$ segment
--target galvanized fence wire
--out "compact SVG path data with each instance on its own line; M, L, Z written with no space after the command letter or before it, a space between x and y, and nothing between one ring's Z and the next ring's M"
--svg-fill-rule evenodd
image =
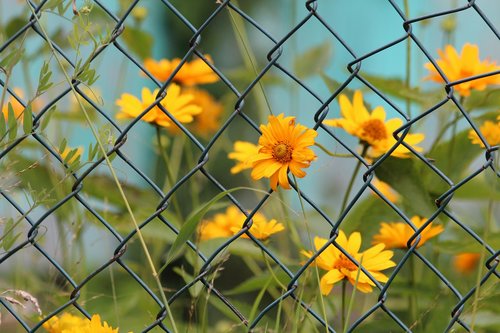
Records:
M64 198L47 209L42 216L35 218L4 188L0 188L2 198L21 214L29 230L18 244L0 257L0 265L29 246L37 250L73 289L68 300L43 318L36 326L30 326L9 302L0 296L0 303L19 323L27 332L35 332L50 318L74 306L86 316L91 317L79 300L81 289L110 265L119 265L143 288L158 305L156 320L145 324L144 333L155 328L169 332L168 309L153 287L148 285L121 257L127 252L127 244L137 234L136 229L123 236L99 213L81 192L85 185L85 179L98 167L106 164L106 158L102 157L81 171L72 172L44 137L36 131L49 109L64 97L76 92L120 134L106 153L108 157L114 154L148 185L158 198L157 210L139 224L140 230L153 221L160 221L173 233L178 234L179 230L161 213L170 208L171 199L178 189L195 175L202 175L222 192L228 190L206 167L212 147L238 117L259 132L258 126L245 111L245 101L251 92L259 88L260 80L272 69L278 70L291 80L305 93L316 99L321 106L309 115L315 122L314 129L326 135L352 154L365 167L362 176L363 184L350 200L338 218L329 217L303 190L299 191L293 179L289 180L297 194L331 226L329 241L296 271L291 270L274 252L249 232L253 217L269 199L273 192L271 188L250 212L230 193L225 194L247 217L240 231L225 242L213 253L203 254L194 243L188 241L188 247L204 262L193 280L169 295L168 304L174 304L182 295L189 295L189 289L200 281L211 295L220 299L249 330L256 328L263 317L285 300L289 299L301 305L318 324L335 333L330 321L314 310L295 293L305 272L319 255L331 244L357 265L376 285L378 300L368 311L357 318L347 330L353 331L376 311L384 311L404 332L412 332L412 327L386 306L394 279L412 256L419 259L455 296L456 304L451 310L446 332L461 325L467 332L471 330L461 316L466 303L471 303L478 285L463 294L454 285L436 266L417 249L423 229L439 216L445 216L481 245L487 253L486 270L480 281L479 286L491 279L498 279L499 250L494 249L449 209L448 205L456 191L475 177L485 172L493 172L500 177L494 161L498 148L488 144L454 93L454 87L461 83L500 73L499 71L450 82L442 71L429 51L412 31L412 26L421 21L464 11L476 12L496 37L495 43L500 42L500 34L476 1L470 0L460 7L415 18L406 17L402 8L393 0L387 1L401 18L401 37L363 55L356 54L348 43L324 17L317 1L306 1L300 22L282 38L278 38L258 24L258 18L253 18L229 0L221 2L201 26L196 27L168 1L162 0L163 5L192 32L189 47L177 68L163 84L156 80L127 49L120 37L127 26L127 19L140 0L133 1L123 17L116 17L103 1L94 0L95 5L101 8L115 23L110 42L100 47L92 56L91 61L97 60L105 49L114 48L146 75L160 89L155 102L123 129L114 121L109 111L96 104L80 87L80 82L74 78L59 96L49 102L37 113L33 115L33 131L19 137L0 152L0 160L25 140L33 139L71 173L73 188ZM386 284L382 285L343 248L337 242L338 231L346 217L366 191L373 191L416 232L408 242L408 249L391 274ZM178 70L191 58L203 58L237 99L233 112L207 144L202 144L184 125L180 123L159 103ZM446 95L443 100L415 117L411 117L390 98L363 77L362 64L364 60L401 43L407 43L408 38L436 68L443 78ZM359 81L382 99L405 120L405 124L394 133L397 143L373 165L321 122L328 116L329 107L353 80ZM270 261L289 277L287 290L264 307L251 322L208 278L219 256L237 239L244 234L265 253ZM77 201L104 226L119 243L110 259L81 281L76 281L68 271L39 244L43 223L63 205L72 199ZM127 135L147 112L157 105L178 127L199 152L199 159L189 172L184 175L165 193L120 150L127 140ZM428 159L403 141L413 124L434 113L446 103L452 103L485 144L484 163L468 176L456 183L451 180ZM267 54L267 62L247 87L240 92L218 67L207 60L200 48L203 32L228 10L258 31L274 45ZM419 160L448 185L448 190L435 199L436 209L423 226L417 228L411 222L409 217L371 184L376 171L399 145L404 145ZM339 44L353 57L346 66L350 75L326 101L311 87L280 63L284 45L307 23L313 20L328 31L334 41ZM57 57L63 58L70 67L77 68L67 53L45 34L38 21L46 4L47 0L38 3L29 2L33 14L23 27L0 47L1 55L27 30L31 30L52 47ZM23 106L27 103L0 79L0 85Z

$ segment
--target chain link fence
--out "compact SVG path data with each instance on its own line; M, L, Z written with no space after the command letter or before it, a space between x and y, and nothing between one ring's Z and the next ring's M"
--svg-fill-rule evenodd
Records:
M431 115L439 113L443 106L454 105L468 126L481 135L470 114L454 93L454 87L461 83L500 73L497 71L451 83L444 77L443 98L418 115L411 115L392 97L365 76L363 63L389 49L408 45L419 50L429 62L438 66L432 53L414 32L413 27L423 22L465 12L478 17L494 36L492 43L499 43L500 35L494 23L481 8L481 2L471 0L451 9L418 17L406 17L404 7L396 1L388 0L391 10L400 17L399 37L364 54L355 52L350 43L325 16L321 1L307 1L298 13L299 22L283 35L264 27L237 3L229 0L214 3L212 12L201 24L192 22L170 1L157 1L167 10L169 19L191 36L181 62L164 84L149 73L124 39L134 9L144 1L131 1L126 10L118 17L116 9L105 1L94 0L91 6L112 23L108 39L91 53L86 64L74 62L75 57L58 44L62 41L51 38L49 11L57 11L57 0L2 3L4 9L11 6L33 13L0 47L0 59L5 59L27 33L35 35L44 43L73 75L70 81L61 83L56 97L33 110L32 130L16 137L0 149L0 159L5 161L21 149L34 146L44 151L42 158L17 160L17 171L37 177L50 177L50 170L40 171L41 159L54 159L65 176L57 179L59 199L30 210L25 199L13 192L14 187L28 187L29 178L19 178L16 184L9 183L9 172L3 163L1 190L2 209L15 210L21 218L19 226L25 230L0 257L0 266L9 267L18 256L32 255L51 269L54 281L64 292L65 302L56 304L34 324L24 316L16 305L4 297L0 297L4 321L7 315L14 318L15 326L29 332L43 331L42 325L53 316L73 308L90 318L85 299L96 295L86 295L85 289L104 276L109 277L109 267L119 267L128 277L130 288L150 299L154 319L144 324L143 331L172 331L171 315L198 320L188 302L202 290L216 300L209 303L219 312L231 318L234 330L267 331L264 318L275 318L286 302L296 307L295 315L304 317L316 331L338 332L338 313L326 313L303 298L301 286L315 259L325 250L325 246L308 260L299 259L294 263L284 259L271 247L248 232L252 224L252 217L273 198L273 191L268 189L251 205L227 187L224 173L213 171L215 148L233 124L259 135L259 124L255 121L252 94L260 93L264 81L271 72L280 74L298 91L318 102L302 115L307 118L327 143L341 147L361 163L362 172L358 173L354 193L338 216L333 216L314 200L315 195L308 190L299 190L291 177L292 190L330 231L324 237L350 259L356 262L337 242L338 230L345 227L349 215L367 193L374 192L385 202L385 206L407 222L411 218L371 184L375 174L390 173L389 152L373 163L362 157L348 140L323 124L339 94L348 90L352 81L357 81L384 101L405 121L395 134L398 145L405 145L430 176L445 184L440 193L431 199L436 203L424 227L416 229L409 246L383 286L374 279L377 300L362 312L355 310L346 331L371 331L374 316L385 315L394 325L382 331L420 331L398 309L399 305L392 302L393 290L399 287L398 274L415 260L447 291L448 296L437 294L436 305L442 296L453 300L446 303L449 318L445 318L444 331L474 331L463 317L463 311L473 303L480 286L498 282L499 251L449 208L455 193L484 172L500 175L494 164L498 146L484 148L484 157L464 179L446 174L454 167L444 169L403 141L409 130ZM81 82L89 84L88 69L111 49L159 89L156 99L141 115L157 105L181 130L180 135L196 152L189 170L176 178L171 186L160 184L143 169L150 167L124 151L132 137L139 138L140 116L123 127L114 120L112 108L97 103ZM159 296L158 287L152 279L141 272L131 258L147 261L139 245L138 230L166 235L162 251L167 253L180 228L168 217L178 199L184 216L198 208L189 198L175 195L203 179L205 189L214 195L221 193L248 217L240 231L215 248L203 250L197 242L188 240L180 258L171 261L160 275L166 289L166 300ZM222 89L232 94L231 104L233 108L215 134L207 141L201 140L159 104L177 71L190 59L202 59L220 77ZM344 81L338 83L326 99L313 86L297 76L282 60L285 46L305 25L313 23L324 28L332 41L353 58L345 65L349 73ZM106 154L97 154L95 160L74 171L40 129L59 130L43 123L58 116L53 106L77 93L95 118L106 123L112 141L94 149L105 149ZM236 19L255 30L264 45L273 45L267 51L267 61L255 69L255 76L244 85L231 79L219 67L224 65L220 60L209 61L203 50L203 35L212 27L221 24L220 17L227 17L228 12ZM464 238L473 239L484 253L484 270L477 283L466 290L456 286L460 278L441 272L438 257L427 255L417 247L423 228L439 217L449 220L446 229L460 229ZM257 267L262 274L274 272L287 288L265 295L261 305L249 313L241 307L242 300L225 294L214 277L224 269L230 275L232 266L226 252L243 233L265 258L267 266ZM62 230L53 220L71 222L67 207L77 213L83 210L91 223L107 233L105 241L92 245L98 249L90 255L99 257L85 270L74 272L61 258L61 253L72 249L52 249L51 229ZM120 202L122 195L138 201L127 179L142 184L149 193L145 200L155 204L148 212L137 217L138 229L118 227L117 220L106 217L105 202L96 202L91 193L103 190ZM122 186L104 180L100 189L86 187L87 179L100 177L111 163L126 171L118 175ZM189 266L182 260L184 256L198 257L199 267L190 267L183 281L173 277L175 267ZM4 78L0 78L4 93L25 106L29 102L11 88ZM131 292L108 301L110 308L115 303L134 303ZM25 275L36 275L38 268L26 265L23 269ZM30 290L29 286L9 285L2 281L2 288ZM126 210L136 209L120 205L122 219L131 219ZM423 317L434 311L431 306L428 311L418 315ZM124 291L111 288L114 296ZM235 279L242 278L240 272L234 271ZM96 128L94 135L104 137ZM144 139L141 144L152 145ZM352 24L362 24L353 19Z

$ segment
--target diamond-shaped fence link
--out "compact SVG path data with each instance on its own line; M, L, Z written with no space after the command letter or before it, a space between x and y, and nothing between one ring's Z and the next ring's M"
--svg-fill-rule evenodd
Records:
M370 277L376 289L377 301L364 313L356 312L346 331L356 331L375 313L385 313L396 324L390 331L414 332L411 322L401 318L396 305L391 304L391 292L402 269L413 260L421 262L450 293L454 299L444 331L462 329L469 332L473 331L463 319L462 311L473 302L477 288L500 277L498 270L499 252L454 213L449 206L455 192L483 173L492 172L499 176L495 161L498 147L485 146L483 162L464 179L452 179L431 160L403 141L413 126L430 115L438 113L444 104L454 104L463 120L485 141L460 99L455 96L454 88L457 84L500 73L496 71L451 83L440 70L435 58L412 28L423 21L463 12L477 14L494 36L492 43L500 43L500 35L494 23L481 8L481 2L470 0L455 8L418 17L407 17L401 4L392 0L386 1L400 18L399 37L364 54L357 54L350 45L350 41L338 32L335 22L328 21L319 1L306 1L302 10L296 13L299 22L283 35L262 26L235 1L219 1L213 4L214 10L202 24L196 24L184 16L172 2L163 0L156 5L166 7L170 17L190 33L190 39L185 41L187 48L180 63L166 82L161 83L143 67L142 63L124 42L123 35L128 28L132 11L144 0L131 1L126 11L120 17L107 1L93 0L92 5L99 9L112 24L107 42L99 46L88 58L88 64L101 61L107 51L111 49L159 89L156 100L124 128L114 121L113 110L100 104L84 88L79 74L60 84L58 96L33 111L33 129L0 148L0 160L5 159L17 149L34 145L45 152L42 158L57 160L58 167L68 175L59 180L62 200L48 202L41 208L31 210L22 197L11 193L8 181L0 183L2 206L14 210L22 217L20 224L27 227L27 232L20 235L14 246L0 255L0 265L5 266L17 256L32 255L56 272L56 284L63 286L67 296L66 301L40 316L36 324L27 320L10 301L0 296L0 305L17 321L16 326L30 332L43 331L41 326L53 316L75 308L87 317L91 316L81 298L86 286L92 283L110 267L121 267L135 285L148 295L156 310L155 319L145 323L143 331L172 331L172 316L170 309L190 298L195 289L203 288L216 301L219 311L232 313L235 326L251 331L266 329L260 326L264 317L275 315L284 302L290 302L302 310L317 330L340 331L335 322L339 316L318 310L303 299L300 288L307 271L318 256L332 243L347 257L360 265L336 240L346 218L365 193L374 192L398 215L416 230L407 250L384 284L379 284L363 266L362 271ZM307 261L298 259L295 266L284 260L271 247L248 232L254 215L272 199L273 191L269 190L251 207L242 203L238 196L224 185L223 175L213 172L210 164L214 149L233 123L246 123L256 136L260 132L258 123L254 121L250 95L261 90L261 83L270 72L279 73L293 84L295 89L317 101L301 117L308 117L315 130L333 145L339 145L360 162L363 172L357 175L361 184L337 216L326 213L307 190L299 190L293 178L289 179L295 193L329 227L328 243ZM124 174L117 175L121 179L137 179L148 188L155 206L146 216L137 216L137 227L145 233L149 226L174 240L179 231L167 213L175 208L174 195L184 187L203 178L248 216L240 231L211 252L199 249L199 244L188 240L183 255L195 255L201 264L192 270L192 278L174 290L166 290L167 300L160 297L159 286L146 277L128 260L127 256L145 256L137 246L138 236L136 228L117 228L116 222L108 219L103 209L87 195L86 178L94 177L112 163L118 163ZM405 122L394 134L398 142L392 149L375 162L367 160L342 137L323 123L338 95L344 92L352 81L359 82L386 102ZM233 94L234 108L210 140L202 142L159 103L178 70L190 59L202 58L219 77L225 90ZM445 81L443 99L420 114L412 116L390 97L364 76L362 63L390 48L406 45L410 41L438 70ZM197 151L189 170L169 186L162 186L149 177L136 157L125 154L124 147L140 123L140 118L156 105L182 130L181 137ZM115 138L97 149L106 151L98 158L77 171L71 169L40 129L57 103L77 93L98 118L107 123ZM243 233L258 248L277 274L285 276L286 288L266 300L266 304L251 315L240 309L241 302L219 290L212 276L220 268L225 252ZM446 190L434 197L435 209L421 228L415 228L406 214L372 185L371 181L390 155L401 144L412 152L413 157L425 165L429 172L446 184ZM284 47L305 25L311 23L324 27L331 40L351 56L352 60L344 65L349 74L327 98L322 98L315 88L294 74L283 60ZM219 67L221 63L216 59L209 61L203 51L202 42L204 33L214 26L224 24L219 18L228 12L253 29L270 45L265 63L255 70L255 77L243 87L232 81ZM486 269L476 285L463 293L455 285L456 279L442 273L434 260L424 255L417 247L423 229L437 218L445 216L451 221L447 228L455 227L474 239L484 251ZM41 240L50 228L58 228L50 220L55 216L65 216L61 211L66 205L78 205L77 212L84 211L89 220L104 227L109 236L97 245L98 264L82 277L81 272L73 272ZM55 40L47 37L51 22L46 9L54 10L53 1L2 2L3 11L11 7L32 13L27 21L0 46L1 60L29 33L39 36L40 42L51 48L52 55L70 72L83 71L83 66ZM134 194L126 187L112 183L103 185L103 191L108 191L117 197ZM0 83L6 96L11 96L24 106L28 103L0 76ZM28 265L23 269L26 275L35 274L35 268ZM23 171L36 170L38 163L25 165ZM123 219L130 219L127 207L123 207ZM2 288L15 289L19 287L6 285L4 280ZM190 202L185 209L198 210ZM168 252L171 241L165 243L164 251ZM2 177L8 178L8 171L2 169ZM353 18L351 24L362 24ZM167 288L170 280L168 275L165 279ZM88 127L98 135L97 129ZM117 302L127 302L119 297Z

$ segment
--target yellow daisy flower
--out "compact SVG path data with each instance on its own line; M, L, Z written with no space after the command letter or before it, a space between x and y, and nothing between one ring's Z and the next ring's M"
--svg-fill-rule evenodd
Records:
M289 170L298 178L304 177L307 174L301 169L309 167L311 161L315 160L316 156L312 150L308 147L314 145L314 139L317 135L317 132L304 126L299 124L295 124L295 117L286 117L282 114L275 116L269 116L269 124L260 126L262 134L259 140L259 153L251 159L253 169L250 176L255 180L265 177L270 179L272 189L276 190L278 184L285 189L289 189L290 187L287 174Z
M196 59L192 61L184 63L184 64L177 73L174 78L173 81L183 85L191 86L194 85L218 82L219 78L217 74L201 59ZM182 60L177 58L171 60L163 59L157 61L149 58L144 61L144 66L154 77L160 81L166 81ZM205 57L210 63L214 63L209 55L205 55Z
M485 121L479 128L481 133L490 146L495 146L500 144L500 116L498 116L496 123L492 121ZM471 129L468 134L469 138L473 144L477 144L484 148L485 147L483 143L480 139L478 135L475 131Z
M2 106L2 114L6 122L8 121L8 104L11 103L14 114L16 120L22 122L23 118L22 114L24 110L24 108L21 103L19 103L17 99L16 99L12 96L10 96L4 103ZM22 90L18 88L14 88L13 91L14 89L15 94L21 98L23 98L24 94Z
M216 214L212 219L203 221L199 229L199 234L200 240L206 240L216 238L220 238L231 237L240 231L247 217L235 206L231 206L227 208L225 213ZM273 234L284 230L284 226L273 219L269 221L267 221L264 215L258 212L252 217L253 223L249 231L258 239L267 239ZM248 238L247 234L243 234L241 238Z
M94 314L91 319L91 320L72 315L68 313L63 313L60 317L56 316L53 317L43 324L43 327L50 333L118 333L118 328L114 329L110 326L105 321L101 323L101 319L98 314Z
M391 134L404 124L400 118L393 118L386 121L386 114L383 106L377 106L370 114L363 103L363 97L361 91L356 90L354 94L352 103L345 94L339 95L339 102L342 118L324 120L323 124L330 126L342 128L348 133L359 138L362 143L370 146L366 156L374 158L381 156L394 146L397 141ZM407 134L403 142L412 146L416 151L421 152L422 148L414 146L424 140L424 134ZM395 157L404 158L409 157L410 151L401 144L392 152L391 156Z
M437 50L440 58L435 61L450 82L452 82L487 73L500 70L500 67L494 62L490 62L488 59L481 61L479 57L479 49L477 45L466 43L462 48L460 56L454 46L447 45L444 52L441 50ZM493 85L500 84L500 73L482 78L458 84L453 87L460 95L466 97L470 95L471 90L483 90L489 85ZM445 82L432 63L426 63L424 66L430 71L430 75L426 79L441 83Z
M238 163L230 169L231 174L236 174L246 169L252 168L252 163L251 158L257 155L259 151L260 147L252 143L243 141L235 141L233 145L234 151L228 154L228 158L232 159L237 161Z
M356 285L357 289L365 293L371 292L375 283L352 261L333 245L329 245L313 262L322 269L328 271L320 280L320 290L323 295L328 295L331 291L335 283L336 283L346 278L352 285ZM347 238L343 231L339 230L339 234L336 240L339 246L343 248L352 257L376 280L383 283L388 281L388 277L380 272L396 265L391 259L394 253L388 250L384 250L384 244L378 244L362 252L359 252L362 241L360 232L354 232ZM314 245L317 250L321 249L327 242L326 238L314 237ZM301 253L310 259L313 255L312 251L302 251Z
M457 255L453 258L453 266L456 271L463 274L469 274L473 272L476 268L478 264L481 257L480 253L474 253L464 252L466 253L461 253Z
M220 118L223 111L223 107L222 104L215 100L215 98L206 91L192 87L183 90L184 93L193 95L193 104L199 106L203 111L195 116L193 121L189 127L201 137L208 138L220 128ZM176 135L180 130L177 126L173 126L168 129Z
M193 121L194 117L202 111L201 108L193 103L194 96L190 94L181 93L181 89L177 84L172 84L167 88L166 95L160 102L163 107L181 123L189 123ZM116 101L116 105L120 107L120 111L116 116L117 119L134 118L138 117L142 112L152 104L155 100L159 90L157 89L152 92L147 88L143 88L142 93L141 100L133 95L126 93L122 94L121 98ZM164 127L169 127L174 125L170 118L156 106L142 117L142 120Z
M382 222L381 227L378 234L375 235L372 244L385 244L386 248L390 249L395 248L406 249L408 240L414 235L415 231L405 222L394 222L388 223ZM432 221L420 234L420 240L417 248L421 247L424 244L430 239L442 233L444 229L441 225L434 226ZM427 221L425 218L421 218L417 216L412 216L411 221L415 227L419 228Z
M395 203L399 200L400 196L390 185L376 178L374 178L371 183L377 190L387 198L390 202ZM375 191L371 193L375 195Z

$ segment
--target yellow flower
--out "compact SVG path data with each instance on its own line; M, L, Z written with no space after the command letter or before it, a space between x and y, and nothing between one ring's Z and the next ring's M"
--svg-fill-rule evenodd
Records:
M386 121L386 114L383 106L377 106L370 114L363 103L363 97L361 91L357 90L354 94L352 104L344 93L339 96L340 111L343 118L323 120L323 123L330 126L342 128L348 133L357 137L370 148L367 153L368 157L375 158L380 156L385 153L395 145L397 141L392 135L404 122L398 118L393 118ZM405 136L404 142L412 146L416 151L421 152L422 148L414 146L419 143L424 139L424 134L409 134ZM402 158L409 157L410 151L401 144L392 152L391 156Z
M298 178L304 177L307 174L301 169L309 167L311 161L315 160L316 156L312 150L308 147L314 145L314 139L317 135L317 132L299 124L295 124L295 117L286 117L282 114L275 116L269 116L269 124L260 126L262 134L259 140L259 151L257 155L251 158L253 170L250 176L255 180L265 177L270 179L272 189L276 190L278 184L286 189L290 188L287 174L289 170Z
M201 59L196 59L192 61L184 63L184 64L177 73L174 78L173 81L183 85L193 86L192 85L212 83L216 82L220 79L217 74ZM160 81L166 81L180 63L182 59L176 58L172 60L162 59L160 61L156 61L153 59L146 59L144 62L144 66L154 77ZM205 55L205 57L210 63L214 63L209 55Z
M374 236L373 244L383 243L389 249L395 248L406 249L408 240L416 233L406 222L394 222L388 223L382 222L379 233ZM428 240L440 234L445 229L440 225L434 226L432 221L420 234L420 239L417 248L423 245ZM419 218L418 216L414 216L410 219L416 228L420 228L427 220L424 218Z
M377 190L387 198L390 202L395 203L399 200L400 196L390 185L376 178L374 178L371 183ZM375 191L371 193L375 195Z
M479 50L477 45L466 43L462 48L460 56L454 46L446 45L444 53L442 50L438 50L440 58L435 61L450 82L452 82L487 73L500 70L500 66L497 66L495 62L491 62L488 60L481 61L479 57ZM490 76L458 84L453 87L460 95L465 97L469 96L471 90L483 90L489 85L500 84L500 75L496 74ZM426 63L424 66L431 72L427 79L440 83L445 82L432 63Z
M53 317L43 324L43 327L50 333L118 333L118 328L114 329L108 325L106 321L102 322L100 316L96 314L92 316L91 320L72 315L68 313L63 313L60 317L56 316Z
M23 118L22 114L24 110L25 109L21 103L19 103L17 99L12 96L10 96L4 103L2 106L2 114L6 122L8 121L8 104L11 103L14 114L16 120L22 122ZM18 88L14 88L13 90L18 97L23 98L24 96L23 92L22 90Z
M181 89L177 84L173 84L168 87L166 95L160 102L163 107L181 123L189 123L193 121L193 117L201 112L201 108L193 103L194 96L190 94L181 93ZM142 88L142 100L128 93L122 94L121 98L116 101L116 105L120 107L120 111L116 116L117 119L132 118L136 118L147 108L154 103L159 90L157 89L152 92L147 88ZM163 127L169 127L174 125L170 118L158 107L154 106L151 110L144 115L141 119L147 122L156 124Z
M200 136L205 138L209 137L218 130L220 126L219 122L223 109L222 104L215 100L214 97L204 90L192 87L183 90L184 93L193 95L193 103L201 108L201 112L195 116L193 121L189 127ZM173 126L168 129L173 133L176 134L180 132L180 130L177 126Z
M329 245L313 262L322 269L328 271L320 280L320 290L323 295L328 295L336 282L346 279L352 284L357 286L357 289L365 293L371 292L375 283L352 261L333 245ZM336 240L337 244L341 247L362 266L365 270L369 272L372 278L380 282L388 282L388 277L379 271L381 271L396 265L391 259L393 256L393 252L388 250L384 250L384 244L378 244L362 252L359 252L361 245L362 239L359 232L354 232L347 238L343 231L339 230L339 234ZM314 243L316 250L321 249L327 242L327 240L319 237L314 237ZM301 253L309 258L314 254L310 251L302 251Z
M483 136L490 146L495 146L500 144L500 116L498 116L496 123L492 121L485 121L480 127L480 131ZM468 134L469 138L473 144L477 144L484 148L484 145L475 131L471 129Z
M259 146L253 144L249 142L241 141L235 141L233 145L234 151L228 154L229 158L237 161L238 162L235 166L231 168L230 172L233 174L236 174L246 169L252 168L252 162L250 159L258 154L259 150Z
M75 149L70 147L66 146L64 150L61 152L59 151L60 154L63 161L66 160L66 159L70 153L70 152L75 151L75 152L66 162L67 164L71 164L81 157L81 156L83 152L83 147L79 147Z
M240 231L246 219L246 217L237 207L231 206L227 208L226 212L217 214L210 220L203 221L199 229L199 234L200 240L206 240L216 238L220 238L231 237ZM273 219L268 222L262 213L256 212L252 218L253 223L249 231L258 239L267 239L273 234L284 230L284 226ZM241 238L248 238L247 234L243 234Z
M481 257L480 253L469 253L465 252L467 253L461 253L455 256L453 260L453 265L456 271L463 274L468 274L474 271L478 264Z

